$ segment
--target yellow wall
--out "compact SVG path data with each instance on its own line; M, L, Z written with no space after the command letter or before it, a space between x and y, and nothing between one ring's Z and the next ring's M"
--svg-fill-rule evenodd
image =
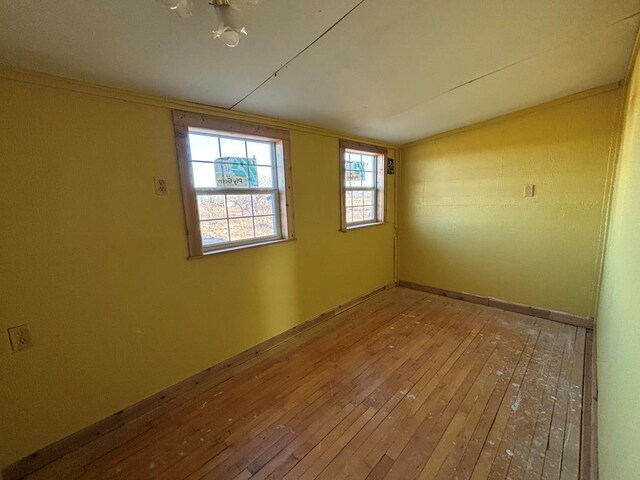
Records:
M610 86L547 105L406 146L401 149L399 267L400 279L446 289L461 291L582 315L593 315L601 249L601 228L605 190L619 89ZM535 184L535 198L523 198L524 184Z
M640 85L640 62L636 61L632 77L628 89L619 163L617 169L609 232L607 240L603 279L597 321L599 400L598 404L599 430L599 463L601 480L636 480L640 471L640 375L637 370L640 363L640 189Z
M393 281L393 177L388 177L388 225L339 233L338 137L297 127L291 131L296 241L187 260L187 247L170 110L159 101L123 94L111 96L107 89L56 81L45 87L39 76L20 75L24 81L0 77L0 330L6 333L0 342L0 467L13 461L337 305ZM35 347L21 352L11 352L5 328L25 323L31 328ZM153 176L166 176L171 193L165 197L154 195Z

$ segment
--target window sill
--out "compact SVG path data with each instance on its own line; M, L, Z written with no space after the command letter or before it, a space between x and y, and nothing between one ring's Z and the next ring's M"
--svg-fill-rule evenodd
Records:
M382 225L386 225L387 222L376 222L372 223L369 223L350 226L347 227L339 230L344 233L354 230L356 230L369 227L373 227Z
M231 247L208 251L204 252L200 255L189 256L188 259L191 260L204 258L219 254L243 250L258 247L289 242L296 240L295 236L291 238L273 240L245 245L231 246Z

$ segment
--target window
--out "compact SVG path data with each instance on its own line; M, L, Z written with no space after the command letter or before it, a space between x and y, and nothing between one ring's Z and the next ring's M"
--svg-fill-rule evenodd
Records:
M341 230L345 231L352 228L383 223L384 219L384 169L386 152L385 148L343 140L340 143L341 209Z
M190 252L191 257L233 249L276 242L294 238L292 217L290 169L288 164L289 136L288 131L231 119L174 111L174 121Z

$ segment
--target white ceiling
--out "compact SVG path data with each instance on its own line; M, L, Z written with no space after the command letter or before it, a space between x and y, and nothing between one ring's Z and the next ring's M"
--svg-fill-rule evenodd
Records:
M265 0L245 14L249 35L233 50L211 37L214 15L206 0L197 0L194 17L182 20L155 0L0 0L0 63L78 79L285 119L400 144L622 79L625 75L638 27L640 0Z

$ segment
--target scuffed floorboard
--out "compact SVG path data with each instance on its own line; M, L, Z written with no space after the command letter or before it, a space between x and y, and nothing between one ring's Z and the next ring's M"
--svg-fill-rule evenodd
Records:
M397 287L381 293L334 318L311 329L247 363L217 375L175 401L169 412L160 416L146 415L104 436L31 475L29 479L192 479L430 479L545 479L578 480L581 462L582 394L585 341L584 329Z

